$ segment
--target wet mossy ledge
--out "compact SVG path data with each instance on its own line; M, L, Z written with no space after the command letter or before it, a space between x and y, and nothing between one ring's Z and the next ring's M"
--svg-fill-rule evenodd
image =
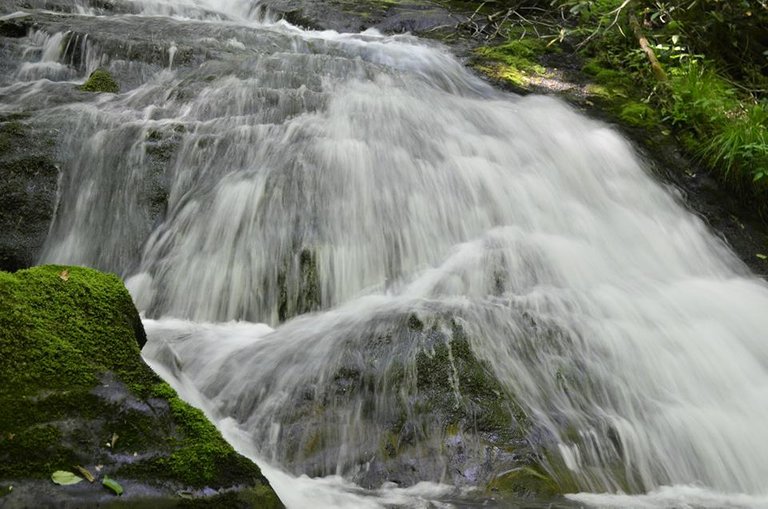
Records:
M185 403L141 360L140 347L147 341L139 316L120 278L82 267L42 266L12 273L0 272L0 403L0 490L4 507L83 507L123 505L134 507L283 507L278 498L255 464L235 451L201 412ZM80 473L79 466L95 476L95 482L82 481L74 485L60 486L51 482L51 474L58 470ZM119 498L100 483L107 476L120 484L125 491Z
M91 73L85 83L78 87L80 91L103 93L119 93L119 85L112 75L106 69L97 69Z

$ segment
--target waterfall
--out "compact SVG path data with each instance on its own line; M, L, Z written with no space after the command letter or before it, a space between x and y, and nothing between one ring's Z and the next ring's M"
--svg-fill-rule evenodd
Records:
M633 146L607 125L589 119L554 98L500 93L472 75L445 47L412 37L299 30L246 1L172 3L150 0L125 3L123 14L96 18L82 8L73 29L52 22L30 33L11 73L0 79L2 111L34 110L33 122L56 127L62 170L61 201L40 262L90 265L122 275L146 319L148 360L187 397L204 407L241 451L280 468L272 473L305 486L301 473L333 480L351 499L331 497L327 505L407 504L485 483L500 473L481 463L490 446L465 437L459 445L468 462L451 451L457 436L419 413L424 388L416 369L447 351L448 375L440 381L458 406L469 389L456 370L470 356L487 368L499 393L515 403L502 411L526 433L514 436L579 503L614 506L768 507L768 285L753 276L700 219L685 209L675 191L656 183ZM398 471L400 487L382 486L381 442L397 422L400 444L408 427L416 466ZM122 93L90 96L73 90L98 65L118 76ZM162 41L145 40L136 30L159 35ZM452 350L467 343L470 354Z

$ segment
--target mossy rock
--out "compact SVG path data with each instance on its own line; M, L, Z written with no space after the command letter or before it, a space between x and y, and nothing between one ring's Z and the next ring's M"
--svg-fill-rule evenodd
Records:
M94 92L119 93L119 85L111 74L107 71L103 69L97 69L91 73L89 77L85 83L79 87L80 90L88 92Z
M533 78L547 76L547 69L537 62L536 58L547 51L546 45L540 39L526 38L527 39L511 40L501 45L489 46L482 46L476 49L473 66L478 71L495 80L499 80L507 84L524 89L528 86Z
M473 347L473 339L458 315L419 309L385 314L364 324L356 322L353 327L339 326L341 336L349 334L349 348L342 347L347 353L336 361L326 377L297 385L290 400L271 416L281 423L281 448L277 451L281 464L292 471L317 476L340 473L363 487L376 488L389 481L405 486L425 480L446 482L456 486L485 487L504 472L526 468L540 469L541 453L551 445L518 403L510 388L503 385L490 365L479 357ZM346 433L345 422L350 414L363 424L351 436ZM537 486L504 494L536 496ZM344 453L342 444L355 453Z
M194 502L204 503L206 507L281 507L281 503L256 465L233 450L202 412L184 403L141 359L140 348L146 340L140 318L126 289L118 277L82 267L43 266L11 273L0 272L0 407L0 486L15 487L3 499L9 506L74 504L90 506L115 500L99 483L82 482L73 486L56 486L50 480L51 472L83 466L98 478L108 476L120 482L126 491L119 501L146 507L185 507Z

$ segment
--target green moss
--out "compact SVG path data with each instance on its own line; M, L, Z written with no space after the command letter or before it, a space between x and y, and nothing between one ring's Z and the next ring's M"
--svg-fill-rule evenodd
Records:
M549 475L537 468L533 467L522 467L522 468L507 472L494 478L486 487L487 491L494 492L509 496L522 497L533 495L540 497L552 497L561 494L562 490L556 481L552 479Z
M111 74L107 71L103 69L97 69L91 73L89 77L84 84L79 87L80 90L88 92L94 92L119 93L119 86Z
M651 128L658 124L660 120L655 110L647 104L641 102L631 101L626 101L621 107L619 114L621 121L628 125L638 127Z
M23 136L25 129L23 124L17 120L11 120L3 124L2 128L2 132L9 135L14 136Z
M10 464L6 461L0 462L0 478L5 479L32 478L46 478L61 465L70 465L78 461L74 451L61 445L61 433L57 428L51 425L36 425L32 427L4 433L0 439L0 458L17 458L17 463Z
M317 453L323 448L324 444L324 434L321 430L317 430L309 434L304 441L302 449L305 457L307 457Z
M297 314L301 314L319 309L321 301L317 264L315 253L308 249L303 249L300 254L299 259L300 282L297 309Z
M504 44L496 46L484 46L476 49L475 54L478 61L475 65L476 69L493 78L506 81L516 86L524 86L528 84L532 77L548 75L546 69L534 60L539 55L545 51L546 45L538 39L529 38L512 40Z
M547 76L547 71L537 60L547 53L558 51L557 47L547 45L545 41L536 37L522 37L516 31L512 31L509 40L502 44L496 45L482 46L474 50L475 56L473 67L480 72L492 78L504 81L518 87L525 88L530 82L532 78Z
M20 140L24 135L26 130L24 124L23 124L17 120L13 119L0 124L0 156L10 151Z
M260 471L256 465L237 454L231 446L221 438L220 434L209 422L201 411L186 404L177 397L169 399L172 414L184 437L179 443L179 447L168 459L167 464L172 474L192 486L228 485L238 480L261 477Z
M181 499L173 506L181 509L275 509L283 507L280 501L272 490L266 486L258 486L258 487L242 490L225 492L209 497L194 499Z
M432 353L420 352L416 359L417 387L419 391L428 395L428 404L448 417L443 429L471 429L496 435L504 441L521 436L527 424L525 414L515 402L513 397L498 381L486 364L477 359L463 330L458 324L454 323L451 337L447 342L435 344Z
M282 322L295 316L319 309L321 304L321 293L316 255L311 249L304 248L290 261L286 261L277 273L278 303L277 301L278 320Z
M111 370L126 382L145 383L155 378L141 359L139 349L145 340L143 328L130 296L118 277L79 267L45 266L13 273L0 273L0 296L5 305L0 315L3 340L0 346L0 385L8 389L13 388L16 396L37 395L42 390L89 388L95 384L98 373Z
M145 340L143 328L130 296L119 278L82 267L43 266L12 273L0 273L0 391L0 480L46 478L55 470L72 468L73 464L104 464L104 472L117 479L131 478L152 483L170 482L171 486L224 488L239 486L265 487L276 500L257 466L235 452L200 411L181 401L170 387L161 381L142 360L139 349ZM125 462L136 453L148 459Z

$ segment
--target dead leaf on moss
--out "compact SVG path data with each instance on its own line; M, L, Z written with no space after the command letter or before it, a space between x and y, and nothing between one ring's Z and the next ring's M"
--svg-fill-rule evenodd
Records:
M92 483L95 481L95 477L85 468L81 466L77 465L73 467L80 472L88 481Z
M68 270L65 269L59 273L59 277L64 281L68 281L69 277L69 273Z

